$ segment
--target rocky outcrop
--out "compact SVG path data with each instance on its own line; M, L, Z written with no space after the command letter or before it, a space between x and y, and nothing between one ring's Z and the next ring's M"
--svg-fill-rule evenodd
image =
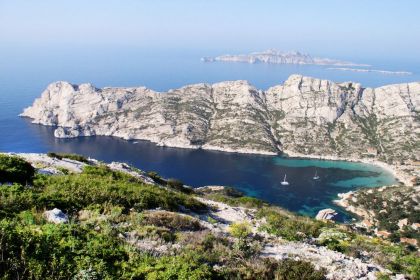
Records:
M199 148L238 152L274 154L284 152L352 158L372 158L390 162L419 159L419 137L420 83L397 84L375 88L364 88L359 84L350 82L338 83L293 74L283 85L274 86L266 91L259 90L245 81L232 81L213 84L194 84L163 93L153 91L144 87L134 88L108 88L98 89L90 84L74 85L67 82L57 82L50 84L32 106L25 109L21 115L32 118L34 123L57 126L55 137L72 137L96 135L107 135L130 139L141 139L172 147Z
M371 66L366 64L359 64L351 62L343 61L332 59L326 58L312 57L311 55L295 51L289 52L284 52L273 49L270 49L265 51L259 52L254 52L249 54L231 55L225 55L214 57L203 57L201 60L204 62L215 62L219 61L226 62L233 62L252 63L250 64L259 63L282 64L305 64L322 65L345 66Z
M57 208L52 209L54 210L45 211L44 214L45 219L49 222L56 224L67 223L69 219L68 220L68 216L59 209Z
M326 209L320 210L316 216L315 219L320 220L332 220L338 213L334 210L330 208L328 208Z

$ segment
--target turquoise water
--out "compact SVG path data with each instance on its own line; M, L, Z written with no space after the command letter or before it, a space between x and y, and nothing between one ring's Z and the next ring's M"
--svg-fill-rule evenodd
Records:
M364 186L373 187L395 183L395 179L387 172L375 166L351 162L293 159L270 156L233 154L211 151L191 150L157 147L153 144L141 141L137 144L112 137L97 137L74 139L54 139L52 128L31 124L29 120L22 119L17 116L23 108L30 105L49 83L59 80L65 80L75 83L90 82L98 87L109 86L146 86L159 91L163 91L193 83L243 79L248 80L258 88L265 89L271 86L283 83L288 76L295 73L339 81L351 80L360 82L365 86L378 86L388 84L420 80L418 64L392 63L381 65L363 58L363 61L388 70L404 70L414 72L413 76L395 76L372 73L360 73L333 71L320 66L211 63L200 63L200 56L216 55L224 51L212 53L205 51L186 52L182 51L123 49L45 49L23 49L5 50L0 46L1 61L0 66L0 151L23 152L39 152L58 151L79 153L106 161L123 161L128 162L144 170L154 170L166 177L176 177L193 186L214 185L227 185L236 187L249 195L257 197L299 213L313 216L321 209L327 207L337 208L330 202L337 197L337 193L346 192ZM280 183L283 179L285 173L291 185L284 187ZM339 220L343 221L351 217L339 209L340 215ZM321 178L315 182L312 178L316 170Z

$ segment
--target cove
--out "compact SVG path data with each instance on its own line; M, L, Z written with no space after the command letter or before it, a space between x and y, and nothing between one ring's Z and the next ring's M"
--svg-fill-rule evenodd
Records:
M117 161L126 162L145 171L155 171L164 177L181 179L185 184L195 187L210 185L220 185L231 186L243 191L246 195L255 197L304 215L315 216L320 209L327 208L336 209L339 214L337 220L343 222L349 221L353 217L333 204L332 200L336 199L338 193L346 192L363 187L375 187L398 183L392 174L377 166L363 163L309 159L288 158L276 156L241 154L213 151L160 147L146 141L128 141L113 137L98 136L69 139L56 139L53 135L54 128L31 124L30 120L20 119L33 139L28 139L29 143L22 143L8 150L16 152L46 152L51 151L81 154L107 162ZM280 184L286 173L289 184L287 187ZM316 171L320 179L312 179Z

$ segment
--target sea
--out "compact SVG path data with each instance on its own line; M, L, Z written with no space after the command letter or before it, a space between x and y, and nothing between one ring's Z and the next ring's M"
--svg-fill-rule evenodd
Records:
M372 64L372 69L395 71L411 71L413 75L400 75L332 70L325 66L230 63L204 63L199 58L222 53L216 51L152 49L125 47L76 47L54 48L46 46L35 48L0 48L0 152L62 152L77 153L107 162L117 161L126 162L146 171L155 171L165 177L176 178L193 187L209 185L224 185L234 187L253 197L259 198L302 215L315 216L318 211L325 208L335 208L339 214L336 219L342 222L347 222L355 218L332 203L338 194L364 187L376 187L398 183L392 174L381 168L373 165L353 162L289 158L278 156L255 155L161 147L146 141L128 141L112 137L95 136L72 139L55 139L53 135L54 128L33 124L29 119L17 117L22 110L33 102L51 82L62 80L77 84L88 82L98 87L112 86L117 87L145 86L157 91L165 91L196 83L213 83L229 80L247 80L257 88L264 89L283 83L291 74L300 74L339 82L350 81L361 83L365 87L376 87L389 84L420 81L420 68L418 63L403 62L375 59L368 59L357 62ZM280 185L286 174L289 186ZM313 179L316 172L319 177L318 181Z

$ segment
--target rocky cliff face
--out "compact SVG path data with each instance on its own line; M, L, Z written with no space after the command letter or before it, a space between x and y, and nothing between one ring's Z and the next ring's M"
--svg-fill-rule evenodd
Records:
M389 162L407 159L419 159L420 143L419 139L420 131L420 82L385 86L378 88L362 88L360 84L350 82L338 84L329 81L293 75L282 85L276 86L264 91L258 90L245 81L224 82L211 85L207 84L199 84L191 85L164 93L155 92L144 87L134 88L108 88L98 89L89 84L75 85L65 82L57 82L50 84L32 106L25 109L22 115L33 119L34 123L58 126L55 132L55 137L71 137L97 135L109 135L130 139L144 139L163 145L178 147L213 149L242 152L265 153L277 153L285 151L297 153L361 158L372 157Z

